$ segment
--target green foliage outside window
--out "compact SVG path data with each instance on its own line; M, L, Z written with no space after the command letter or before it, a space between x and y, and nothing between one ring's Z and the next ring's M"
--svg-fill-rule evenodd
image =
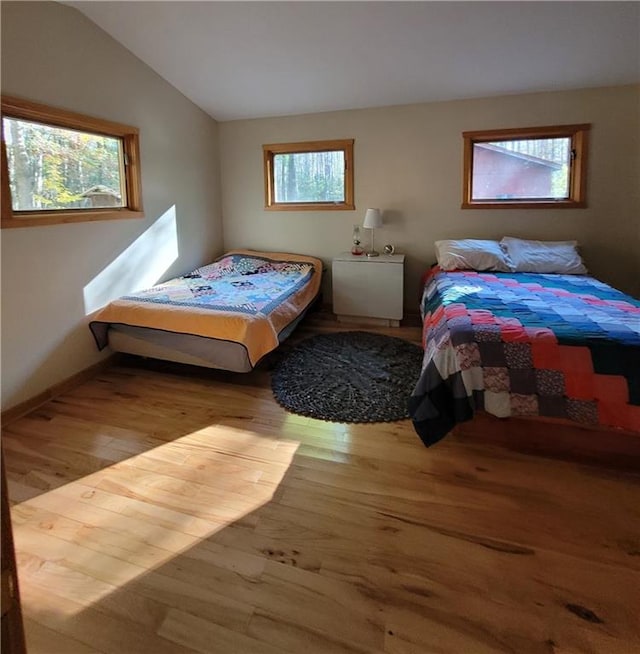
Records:
M114 206L123 206L121 175L121 164L122 148L120 139L55 127L4 116L3 125L7 154L13 211L25 211Z
M313 152L282 154L275 155L274 162L275 198L277 202L343 202L345 198L344 178L345 162L343 151L328 151L324 152Z

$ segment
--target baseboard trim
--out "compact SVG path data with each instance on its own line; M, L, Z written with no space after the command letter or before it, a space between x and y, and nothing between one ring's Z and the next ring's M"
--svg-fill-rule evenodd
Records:
M97 374L107 369L116 363L119 356L118 352L113 354L60 382L48 388L44 391L31 398L20 403L4 411L0 415L0 421L3 427L10 423L43 405L43 404L91 379Z

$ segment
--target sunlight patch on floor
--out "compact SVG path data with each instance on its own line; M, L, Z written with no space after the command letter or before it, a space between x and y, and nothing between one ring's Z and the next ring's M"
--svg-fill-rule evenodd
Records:
M13 506L12 517L20 580L26 616L54 610L61 617L74 615L154 570L162 575L161 568L177 556L189 556L188 552L197 545L222 566L226 566L225 547L214 542L202 543L217 532L239 521L251 523L251 514L271 500L293 459L299 444L293 441L282 441L243 429L211 425L121 461ZM265 559L247 554L240 563L244 575L260 574ZM65 600L59 603L47 600L49 592Z

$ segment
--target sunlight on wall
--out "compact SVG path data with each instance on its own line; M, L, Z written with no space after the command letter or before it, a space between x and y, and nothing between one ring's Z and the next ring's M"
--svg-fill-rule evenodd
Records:
M163 274L178 257L178 247L175 204L169 209L115 259L83 288L85 316L102 307L110 301L131 292L152 286L160 279Z

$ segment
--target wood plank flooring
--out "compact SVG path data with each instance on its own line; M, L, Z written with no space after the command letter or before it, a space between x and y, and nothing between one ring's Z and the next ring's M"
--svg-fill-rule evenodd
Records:
M409 421L374 425L333 424L288 414L273 400L265 367L245 376L126 361L5 427L3 439L29 654L213 654L250 654L583 653L632 654L640 651L640 475L523 454L449 437L431 449L423 448ZM345 327L315 315L302 324L294 338ZM419 341L419 329L404 327L379 331Z

